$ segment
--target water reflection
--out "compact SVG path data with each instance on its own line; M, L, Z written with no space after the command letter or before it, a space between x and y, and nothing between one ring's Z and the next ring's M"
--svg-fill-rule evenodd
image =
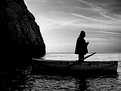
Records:
M23 83L25 86L25 82L27 78L28 73L29 75L29 71L30 67L27 66L15 65L11 65L13 66L2 67L0 70L0 91L21 91L21 89L25 89L23 88L26 86L22 87Z
M88 88L89 91L120 91L121 89L121 83L115 78L98 78L91 80L89 78L88 83L89 87Z
M72 76L50 75L41 74L37 75L30 73L29 72L29 71L31 67L18 67L18 66L11 71L8 71L10 70L3 72L5 73L1 72L0 75L0 90L2 91L112 91L110 90L117 91L121 91L121 73L119 70L118 72L118 76L117 74L111 75L94 76L92 77L88 76L88 77L81 76L77 77ZM1 89L1 86L4 89L4 90ZM120 68L119 66L118 70Z
M106 76L101 76L94 78L96 77L92 78L94 77L91 78L81 77L76 78L71 76L57 76L41 75L31 75L27 78L29 78L26 82L26 84L28 87L22 91L109 91L113 90L117 91L121 91L121 83L117 76L118 75Z
M32 91L65 91L66 90L71 91L75 91L77 87L76 86L76 82L75 84L76 79L70 76L65 77L59 76L55 76L41 75L37 76L39 75L32 75L34 76L30 76L28 81L27 84L28 84L30 88L27 88L26 90L31 88Z
M81 78L76 80L76 85L79 87L75 90L78 91L76 90L80 91L84 91L87 90L87 86L88 88L87 83L87 79L85 78Z

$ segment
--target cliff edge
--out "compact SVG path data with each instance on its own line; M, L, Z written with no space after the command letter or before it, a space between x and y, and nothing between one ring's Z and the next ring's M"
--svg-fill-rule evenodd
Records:
M1 53L1 57L2 57L0 61L5 62L7 61L5 60L9 60L9 62L22 61L24 59L31 59L33 57L43 57L46 53L45 44L43 40L42 35L41 35L39 27L35 21L35 17L29 11L26 6L24 2L24 0L1 0L0 3L0 35Z

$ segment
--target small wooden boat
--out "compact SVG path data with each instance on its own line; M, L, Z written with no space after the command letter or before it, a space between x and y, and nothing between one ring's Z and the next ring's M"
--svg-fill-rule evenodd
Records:
M60 61L54 60L49 60L37 59L33 59L33 67L36 68L36 72L38 70L49 72L54 72L58 73L58 72L66 74L64 73L71 73L75 72L78 73L76 72L81 73L85 73L87 74L88 73L98 74L96 73L100 74L99 73L103 74L101 73L107 73L105 74L110 73L116 73L117 71L118 62L116 61L86 61L82 63L80 63L76 61L70 61L58 60Z
M43 59L39 59L33 58L32 61L34 71L48 72L51 73L49 72L58 73L63 73L61 74L65 73L63 74L68 73L66 74L70 73L68 74L73 73L71 74L77 73L81 73L85 74L84 73L88 74L92 73L90 74L98 74L117 73L117 69L118 63L117 61L85 61L80 63L80 61L71 61L67 60L69 61L65 60L67 61L61 60L51 60L47 59L49 60L45 59L47 60ZM96 53L93 53L89 55L82 59L83 60L95 54Z

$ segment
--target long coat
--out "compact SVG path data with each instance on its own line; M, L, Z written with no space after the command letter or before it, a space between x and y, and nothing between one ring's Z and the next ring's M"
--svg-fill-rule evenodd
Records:
M79 54L84 55L87 53L88 53L87 44L84 38L78 37L75 50L75 54Z

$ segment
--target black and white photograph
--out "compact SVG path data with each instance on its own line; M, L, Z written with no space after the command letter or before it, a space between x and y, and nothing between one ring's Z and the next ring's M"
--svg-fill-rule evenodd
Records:
M0 91L121 91L121 0L0 0L0 23L1 31L0 35L1 45L0 74Z

